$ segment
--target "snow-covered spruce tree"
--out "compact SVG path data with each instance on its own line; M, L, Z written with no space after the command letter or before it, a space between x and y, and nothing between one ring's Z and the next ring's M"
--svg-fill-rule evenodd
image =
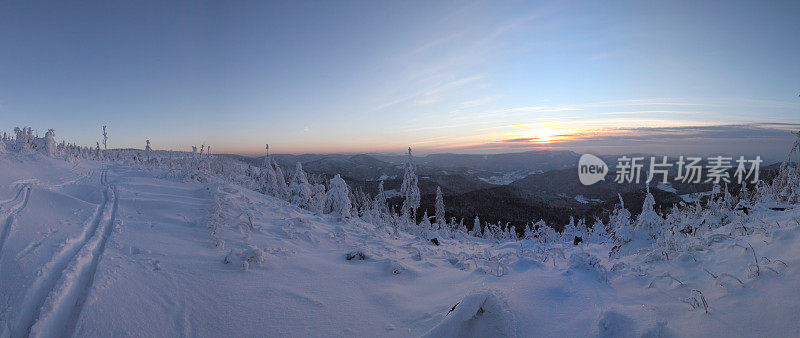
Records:
M94 158L99 159L101 159L102 158L102 154L100 146L99 141L96 141L96 146L93 154Z
M655 212L654 208L655 202L654 198L649 189L649 185L647 185L645 198L643 204L642 213L638 216L634 232L636 237L640 237L649 241L654 240L662 230L665 222L663 218Z
M299 206L308 210L311 204L312 194L311 187L303 170L300 162L297 162L295 172L289 185L289 201L294 204Z
M424 231L432 230L432 223L431 223L426 209L423 216L423 217L419 224L420 228Z
M280 196L277 179L276 173L272 165L269 161L265 161L265 166L261 169L260 174L260 189L262 193L267 194L274 196Z
M477 238L482 238L482 234L481 223L478 216L476 216L474 220L473 226L472 230L471 235Z
M435 214L437 227L443 230L446 226L445 210L442 193L441 188L437 186L436 196L435 203Z
M28 127L23 127L21 130L18 126L14 128L15 136L14 151L21 153L28 153L32 151L31 145L32 141L29 137Z
M103 147L106 151L107 149L107 142L108 138L106 130L106 125L102 126L103 143Z
M386 220L389 212L387 202L386 195L384 189L384 182L380 181L378 188L378 192L375 197L373 201L372 210L374 218L382 220Z
M150 154L152 150L152 149L150 146L150 139L146 140L146 146L145 150L146 156L146 161L149 162L150 158Z
M557 242L561 240L560 234L557 233L553 227L548 226L544 220L540 220L534 224L534 236L538 239L540 243L550 243Z
M606 228L606 226L601 219L596 218L592 226L591 231L589 235L589 242L592 243L599 243L597 244L603 243L607 240L608 234Z
M609 226L611 230L611 234L614 241L617 245L621 245L630 241L633 239L633 229L630 220L631 215L629 211L625 209L624 202L620 194L618 194L620 203L616 205L609 219Z
M328 199L326 192L325 186L320 183L315 183L311 185L312 198L311 201L311 206L309 210L319 213L324 213Z
M533 231L531 228L530 222L526 222L526 225L524 229L523 238L527 240L532 238L533 236Z
M46 133L44 139L44 150L47 155L51 157L55 157L58 153L57 146L55 139L54 129L49 129Z
M283 171L280 166L276 163L274 159L272 159L272 164L275 169L275 173L277 185L277 192L276 196L283 198L287 198L289 191Z
M570 216L569 223L565 225L561 233L562 237L562 242L569 243L573 243L576 237L580 235L577 230L575 223L574 217Z
M411 146L408 149L408 157L406 162L404 165L404 176L400 190L401 194L404 198L404 201L402 207L402 215L408 219L413 219L416 224L416 211L420 204L420 193L418 185L418 179L415 173L415 169L411 152Z
M461 233L461 236L467 235L468 234L468 230L465 225L464 223L464 219L463 218L459 220L458 227L456 228L455 229L454 233Z
M346 183L339 174L336 174L333 179L330 180L330 186L327 194L326 211L336 216L340 219L346 219L350 217L350 211L352 204L349 195L349 190Z

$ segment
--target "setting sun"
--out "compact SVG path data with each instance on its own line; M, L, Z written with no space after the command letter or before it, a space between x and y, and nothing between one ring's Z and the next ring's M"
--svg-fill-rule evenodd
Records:
M564 130L549 128L539 128L528 131L526 137L530 139L531 142L536 143L548 143L559 140L563 136Z

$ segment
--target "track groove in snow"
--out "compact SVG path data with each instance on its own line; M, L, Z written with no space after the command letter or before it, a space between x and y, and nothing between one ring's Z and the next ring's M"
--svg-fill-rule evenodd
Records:
M65 335L66 320L79 315L80 308L88 295L88 291L93 281L93 276L114 223L118 201L116 189L108 186L107 172L103 171L99 180L104 188L102 200L82 232L77 237L67 240L64 246L37 274L38 276L27 291L21 307L16 317L15 326L11 333L12 337L37 336L56 336ZM55 328L57 331L41 332L45 325L50 329ZM109 193L113 193L114 202L109 206ZM53 321L58 321L62 326L53 326ZM68 303L67 298L76 300Z
M12 227L17 217L25 208L27 206L32 188L32 183L21 183L15 198L3 205L1 209L5 210L9 204L11 205L8 209L7 216L3 223L3 227L0 231L0 271L2 271L2 264L3 248Z

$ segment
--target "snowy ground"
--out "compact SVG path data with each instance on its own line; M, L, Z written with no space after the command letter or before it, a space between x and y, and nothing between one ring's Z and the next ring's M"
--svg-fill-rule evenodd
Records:
M733 238L725 227L698 239L695 247L675 257L648 251L608 260L609 246L538 245L525 241L499 243L473 239L443 239L440 247L404 232L394 237L392 230L360 221L343 222L303 211L286 202L220 181L190 182L159 172L88 160L71 163L38 155L3 154L0 161L0 336L400 336L650 336L800 336L800 211L762 211L746 225L757 232ZM758 276L754 275L754 252L758 262Z

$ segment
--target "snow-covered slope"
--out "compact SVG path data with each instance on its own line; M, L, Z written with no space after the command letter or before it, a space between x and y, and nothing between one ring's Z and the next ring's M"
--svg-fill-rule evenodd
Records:
M38 155L3 154L0 161L0 337L49 336L460 336L796 336L800 330L800 226L798 210L759 210L743 224L750 234L735 236L727 225L695 239L677 253L646 250L609 260L610 245L537 244L527 240L501 242L471 238L441 238L438 246L418 236L360 220L343 221L304 211L284 201L214 178L202 183L178 178L161 171L92 160L65 161Z

